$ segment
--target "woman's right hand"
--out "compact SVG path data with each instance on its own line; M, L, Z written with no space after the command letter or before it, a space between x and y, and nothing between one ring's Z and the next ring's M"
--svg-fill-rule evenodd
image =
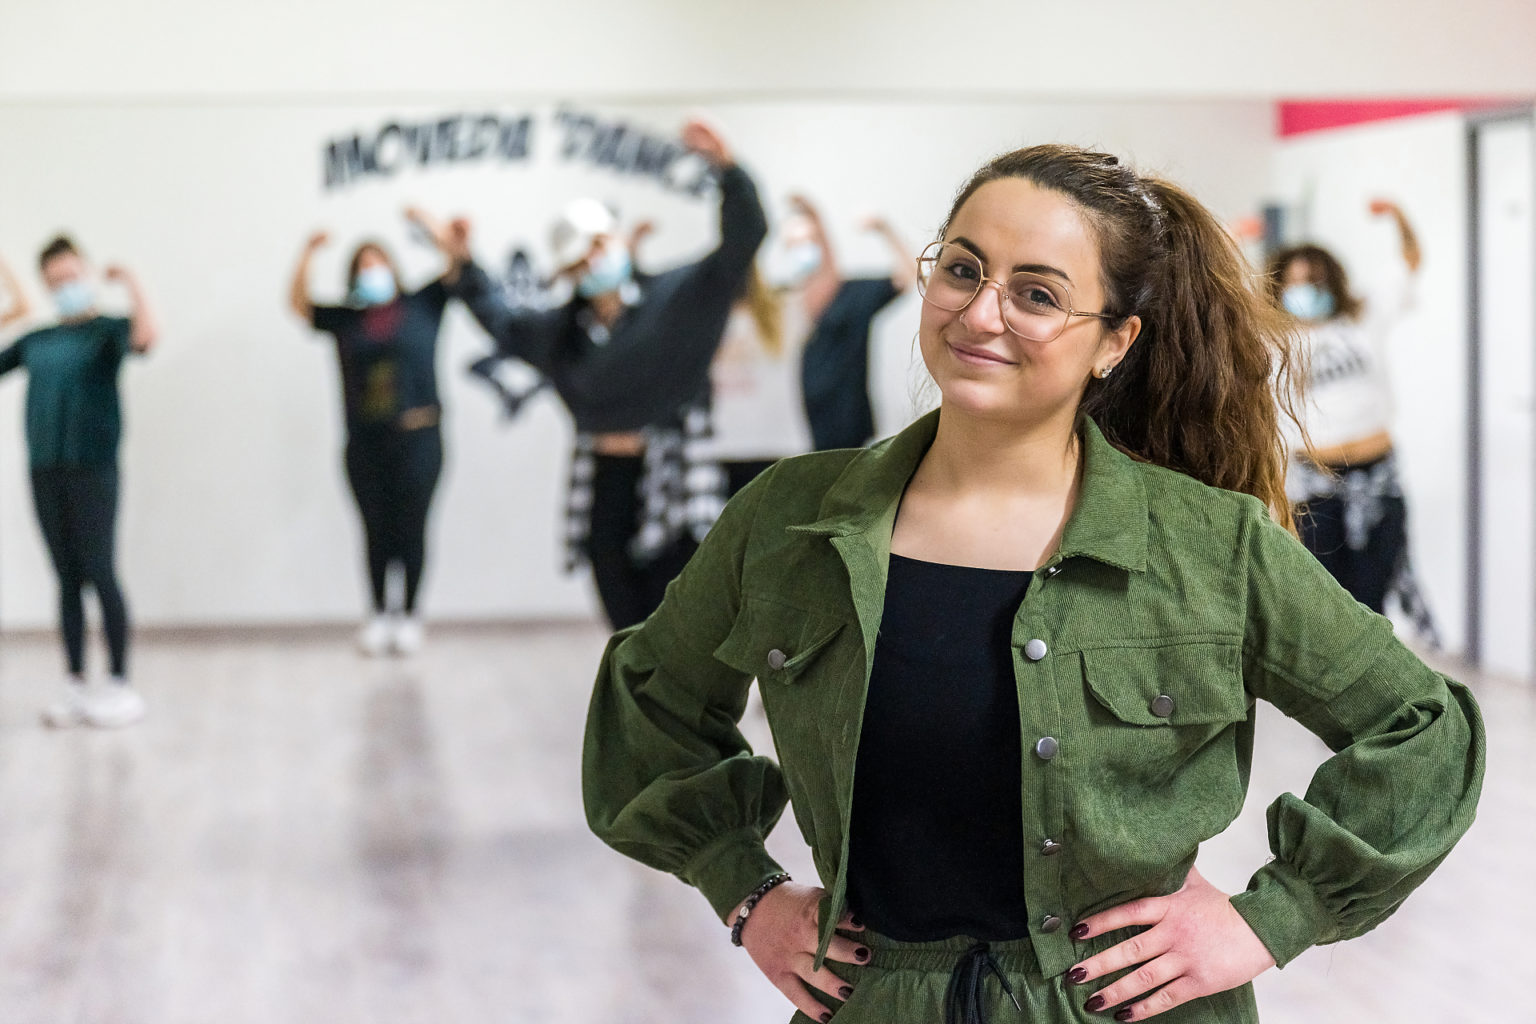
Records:
M830 1022L833 1014L813 993L819 991L845 1002L852 995L852 987L824 965L820 971L812 969L819 941L820 905L827 892L819 887L786 882L767 892L753 909L742 931L742 944L762 973L811 1021ZM870 949L853 940L837 934L829 945L827 960L862 965L870 963ZM850 914L845 914L837 927L844 931L862 931L864 926ZM740 909L730 917L734 923Z

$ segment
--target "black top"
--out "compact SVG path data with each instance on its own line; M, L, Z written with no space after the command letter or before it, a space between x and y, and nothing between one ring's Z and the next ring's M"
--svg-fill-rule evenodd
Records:
M996 941L1026 937L1029 929L1024 896L1021 743L1011 630L1014 618L1033 573L930 564L893 554L856 763L848 879L849 904L870 929L901 941L925 941L960 936Z
M27 442L31 467L98 467L115 465L122 431L122 416L118 385L119 369L131 349L132 321L123 318L99 316L85 320L59 324L27 333L0 354L0 376L22 367L28 372L25 418Z
M737 165L720 171L720 242L716 249L702 260L656 275L636 275L637 290L626 296L628 307L611 328L598 327L585 299L577 297L560 307L544 312L510 307L480 266L466 266L454 290L497 344L499 353L523 360L545 375L573 416L577 431L590 433L627 432L675 419L679 409L709 392L709 367L721 340L732 305L742 291L755 254L768 226L752 179Z
M342 382L346 423L349 431L397 426L400 415L409 410L440 407L436 375L436 348L442 317L449 296L441 280L377 306L314 306L312 318L314 328L334 335Z
M870 440L875 430L868 384L870 328L874 316L901 293L889 278L846 280L818 319L808 339L802 357L802 393L815 451L862 446Z

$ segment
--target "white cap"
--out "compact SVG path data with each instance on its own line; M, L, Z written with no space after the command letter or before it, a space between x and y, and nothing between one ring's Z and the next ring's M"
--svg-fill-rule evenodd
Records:
M616 218L609 208L597 200L588 197L571 201L551 229L551 244L556 267L562 270L586 258L597 237L612 234L616 227Z

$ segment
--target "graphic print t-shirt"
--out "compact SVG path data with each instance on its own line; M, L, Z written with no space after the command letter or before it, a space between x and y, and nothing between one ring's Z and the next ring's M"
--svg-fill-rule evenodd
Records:
M394 425L402 413L417 408L435 408L440 405L436 376L436 346L448 294L441 281L435 281L416 292L405 294L390 302L375 306L314 306L312 326L334 336L341 374L346 424L349 430Z

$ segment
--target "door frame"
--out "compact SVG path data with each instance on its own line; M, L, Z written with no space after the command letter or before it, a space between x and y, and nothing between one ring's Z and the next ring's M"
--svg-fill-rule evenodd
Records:
M1482 516L1485 484L1482 468L1482 397L1483 341L1481 323L1481 233L1482 229L1479 143L1482 130L1488 126L1522 122L1530 124L1536 133L1536 107L1524 106L1467 115L1465 138L1467 194L1467 420L1468 454L1466 488L1467 504L1465 633L1466 659L1475 666L1483 665L1482 611L1483 543ZM1536 587L1536 565L1531 566L1531 577ZM1536 279L1532 280L1532 290L1536 295ZM1536 437L1531 440L1536 454Z

